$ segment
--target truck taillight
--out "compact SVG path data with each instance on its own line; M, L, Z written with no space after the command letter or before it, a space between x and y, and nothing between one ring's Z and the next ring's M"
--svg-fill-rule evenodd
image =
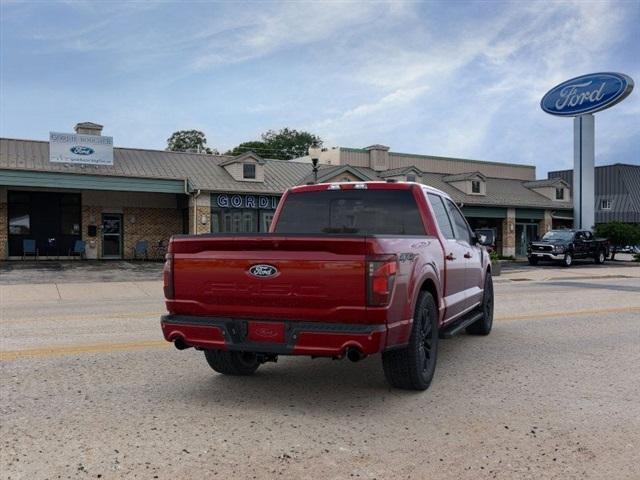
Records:
M367 306L384 306L388 304L391 298L397 270L397 260L395 255L383 255L381 256L368 257L366 265L367 301Z
M173 261L174 261L172 252L165 255L165 261L163 269L163 284L164 294L166 299L174 299L174 280Z

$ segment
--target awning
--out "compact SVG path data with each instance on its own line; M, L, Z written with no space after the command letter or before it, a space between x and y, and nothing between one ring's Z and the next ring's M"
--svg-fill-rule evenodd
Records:
M185 193L185 182L181 180L133 177L64 173L22 170L0 170L0 185L5 186L63 188L94 190L170 193L178 194Z

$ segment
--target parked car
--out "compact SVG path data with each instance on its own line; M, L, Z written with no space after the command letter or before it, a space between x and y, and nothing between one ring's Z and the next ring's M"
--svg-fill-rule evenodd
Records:
M285 193L275 214L269 234L216 234L172 237L164 269L164 291L169 314L162 317L161 324L164 337L179 349L193 347L203 351L208 364L217 372L232 375L251 375L264 362L276 360L278 355L301 355L356 360L381 352L384 373L389 383L398 388L425 390L433 379L440 337L449 337L463 330L475 335L488 335L492 328L494 298L489 256L451 198L439 190L413 183L370 182L310 185L292 188Z
M532 242L529 244L527 252L528 260L531 265L536 265L539 261L548 260L559 262L567 268L573 264L574 259L592 259L598 264L604 263L608 254L609 245L607 239L595 239L591 231L583 230L551 230L544 235L540 241Z

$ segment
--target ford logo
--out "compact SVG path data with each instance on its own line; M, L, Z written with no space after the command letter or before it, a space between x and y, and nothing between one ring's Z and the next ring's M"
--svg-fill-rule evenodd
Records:
M549 90L541 100L541 108L549 114L561 116L576 116L596 112L611 107L626 98L632 91L634 84L633 80L628 76L620 73L603 72L580 76L564 82Z
M261 328L257 328L255 332L257 336L263 337L266 338L273 338L277 336L278 336L278 332L270 328L266 327L259 327Z
M271 265L265 264L258 264L252 266L249 270L250 274L256 277L260 277L262 278L275 276L278 272L277 268Z
M70 150L73 154L80 155L90 155L96 152L93 148L85 146L74 146L70 148Z

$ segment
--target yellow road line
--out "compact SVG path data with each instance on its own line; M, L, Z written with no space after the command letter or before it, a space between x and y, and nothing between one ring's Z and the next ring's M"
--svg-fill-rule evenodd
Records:
M495 320L518 320L539 319L569 316L576 316L594 314L620 313L629 312L640 312L640 306L634 306L630 307L612 308L607 309L587 310L568 311L558 312L554 312L542 314L523 315L517 316L509 316L495 317Z
M164 340L153 340L149 341L87 345L52 347L47 347L31 349L10 351L0 351L0 361L5 361L26 358L41 358L70 355L88 353L109 353L117 351L123 351L148 348L163 348L172 345Z
M171 345L163 340L151 340L146 341L123 343L116 343L70 346L52 347L45 347L32 349L9 351L0 351L0 361L6 361L29 358L43 358L70 355L89 353L110 353L114 352L150 348L166 348ZM634 306L631 307L555 312L543 314L512 316L505 316L497 317L494 319L500 321L519 320L528 320L572 316L615 313L634 312L640 312L640 306Z
M123 313L105 314L87 314L81 315L77 314L71 315L54 315L49 317L45 316L41 316L25 318L13 319L10 321L17 322L22 322L26 320L33 321L51 321L62 320L66 321L70 320L109 319L137 319L151 317L155 317L159 320L161 315L165 314L165 311L158 311L154 312L129 313L127 314ZM0 320L7 322L8 320L2 318L0 314Z

